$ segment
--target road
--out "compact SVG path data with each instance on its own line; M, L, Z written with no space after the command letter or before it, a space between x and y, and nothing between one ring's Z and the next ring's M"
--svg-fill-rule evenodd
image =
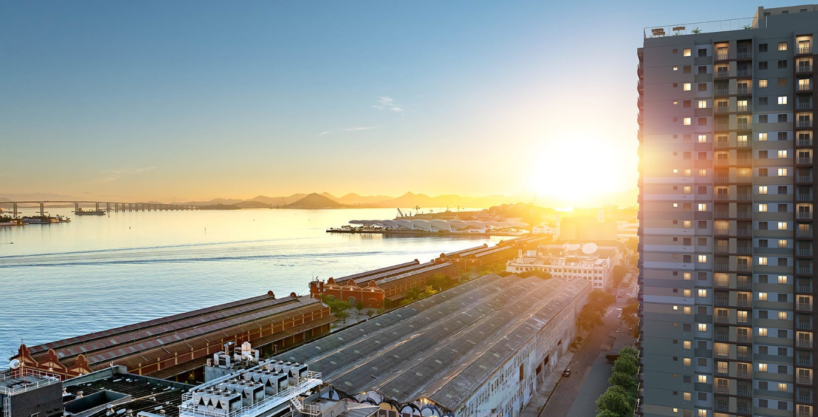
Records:
M619 327L620 321L618 317L624 304L619 303L611 306L603 320L603 326L592 330L583 346L576 353L570 365L572 372L570 377L562 378L545 407L541 410L539 417L572 417L595 417L595 400L607 387L607 379L609 375L610 366L605 359L603 352L607 352L610 348L612 340L608 340L610 332L615 330ZM620 290L625 297L629 297L637 291L634 278L634 285ZM582 403L575 405L575 400ZM592 378L588 378L589 374L593 374ZM625 332L626 326L621 326Z

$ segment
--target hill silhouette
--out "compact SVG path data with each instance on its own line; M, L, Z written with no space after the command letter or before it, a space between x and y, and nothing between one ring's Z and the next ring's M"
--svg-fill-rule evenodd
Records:
M312 193L301 199L293 203L286 206L286 208L303 209L316 209L339 208L348 208L349 206L342 204L327 197L316 193Z

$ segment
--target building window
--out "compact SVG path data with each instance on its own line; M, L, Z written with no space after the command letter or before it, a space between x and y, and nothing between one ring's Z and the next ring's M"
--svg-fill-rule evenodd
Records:
M673 66L672 69L674 71L678 71L678 66Z
M788 175L788 171L787 168L779 168L778 171L778 176L780 177L784 177Z
M778 153L778 158L786 158L788 157L787 150L779 150Z
M761 301L767 301L768 297L768 293L764 292L759 292L758 295L758 300ZM765 331L766 333L766 328Z
M778 51L786 51L787 49L787 42L779 42L778 45Z
M699 323L698 326L698 331L701 332L706 332L707 330L707 324L705 323Z
M759 186L758 189L758 194L762 195L766 195L767 193L767 186Z
M683 56L686 57L690 57L692 55L691 50L692 49L687 48L683 50Z
M768 115L764 114L766 115L759 115L759 123L767 123L768 121Z
M706 384L707 382L707 376L705 375L697 375L698 379L698 383L701 383Z
M692 119L689 117L685 117L683 120L683 124L687 126L691 125Z
M788 61L786 60L779 60L777 64L779 70L780 69L786 69L788 65L787 64Z
M699 203L698 206L698 211L702 212L707 211L707 204L705 203Z
M698 106L698 108L702 109L707 108L707 101L705 100L698 100L697 104Z
M787 78L778 78L778 86L782 87L786 87L788 84Z
M768 210L768 205L764 203L760 203L759 205L758 203L758 211L761 212L767 212Z
M762 266L766 266L768 263L768 258L766 257L759 257L758 260L758 264Z
M781 231L785 231L788 229L787 226L787 222L778 222L778 230Z
M779 123L786 123L787 121L787 115L785 114L779 114L777 119Z
M767 52L768 48L768 45L765 43L761 44L759 44L759 52Z
M759 64L759 70L766 70L768 69L768 65L767 61L760 61Z
M788 241L785 239L779 239L778 242L778 248L787 248L788 244Z
M699 289L698 292L698 297L701 298L706 298L707 296L707 290L705 289Z
M761 141L767 141L767 137L768 137L767 133L759 133L758 140Z
M763 106L768 104L768 97L759 97L758 102L760 103L758 104Z
M760 79L758 82L759 89L760 88L766 88L767 86L767 80L765 79Z
M778 278L778 283L781 284L787 284L788 280L787 276L785 275L779 275ZM786 243L786 239L784 242Z
M781 105L786 105L787 103L787 96L779 96L778 99L778 104Z
M690 83L684 83L683 86L683 91L691 91L692 87L692 84Z
M706 143L707 141L707 135L700 134L699 136L698 134L698 143Z
M788 312L782 311L778 313L778 319L781 320L787 320L787 313Z

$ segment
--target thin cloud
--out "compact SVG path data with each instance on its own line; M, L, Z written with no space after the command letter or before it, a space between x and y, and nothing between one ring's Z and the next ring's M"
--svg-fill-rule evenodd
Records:
M352 127L340 129L339 131L344 132L350 132L363 131L375 129L377 128L373 126L359 126L357 127ZM327 135L332 133L332 131L324 131L320 133L319 132L319 136Z
M329 131L325 131L320 133L319 132L319 136L321 136L326 135L332 133Z
M371 106L381 111L385 111L397 113L403 113L404 109L391 97L387 96L383 96L378 99L375 105Z
M130 170L104 170L99 172L98 176L94 179L93 183L109 183L114 182L119 180L125 176L129 175L138 174L155 170L157 167L143 167Z

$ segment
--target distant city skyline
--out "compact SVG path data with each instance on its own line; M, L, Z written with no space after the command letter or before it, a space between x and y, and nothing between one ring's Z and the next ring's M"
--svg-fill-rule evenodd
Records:
M480 196L526 192L586 200L600 194L634 189L637 178L634 48L642 42L641 27L668 24L667 15L681 22L700 19L699 4L715 19L746 17L748 4L740 1L669 3L660 8L631 7L637 2L589 2L582 7L544 2L445 2L382 3L353 1L317 4L256 2L213 4L174 2L115 3L92 1L77 3L6 2L0 5L0 25L9 35L0 37L0 55L7 57L0 69L0 135L3 139L2 193L51 193L144 200L192 200L319 192L398 196L410 190L417 193Z

